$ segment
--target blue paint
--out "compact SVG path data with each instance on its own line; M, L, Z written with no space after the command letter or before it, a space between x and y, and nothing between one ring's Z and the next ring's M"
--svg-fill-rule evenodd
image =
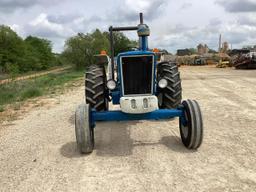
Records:
M148 49L148 37L146 36L141 36L139 39L140 46L140 50L143 51L147 51Z
M132 51L120 53L117 57L117 66L118 70L117 79L117 86L118 84L116 91L120 92L119 95L119 101L121 96L122 97L123 96L122 91L122 81L121 64L121 57L127 56L131 56L135 55L136 56L143 55L147 55L151 56L152 55L154 59L153 68L154 77L153 82L156 78L156 65L157 63L156 58L154 53L150 51L142 51L138 50L140 51ZM153 85L153 95L156 95L156 88L157 84L154 82ZM113 102L113 104L116 104L118 102ZM116 99L118 100L117 97ZM146 36L145 38L147 38ZM119 105L119 102L118 103Z
M154 53L150 51L145 51L135 50L137 51L132 51L124 52L119 54L118 57L119 59L121 56L125 56L138 55L154 55Z
M120 91L116 90L111 92L112 99L112 103L115 105L120 104Z
M92 118L93 122L98 121L119 121L138 120L150 120L169 119L175 117L182 117L183 111L180 109L161 109L149 113L139 114L132 114L124 113L121 111L110 111L100 112L92 111Z

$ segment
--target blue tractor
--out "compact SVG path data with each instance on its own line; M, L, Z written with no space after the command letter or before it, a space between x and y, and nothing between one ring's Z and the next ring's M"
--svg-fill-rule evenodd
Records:
M182 93L180 75L176 63L167 61L159 62L158 64L156 54L148 50L148 37L150 33L149 27L143 23L143 16L140 12L140 25L129 27L109 27L111 51L110 70L109 77L107 77L104 66L108 61L107 56L103 55L96 56L97 60L96 64L92 65L87 69L85 77L85 92L86 102L78 107L75 114L75 127L76 139L78 148L81 153L92 153L94 146L94 130L98 121L117 121L140 120L151 120L170 119L175 117L179 117L179 124L182 143L189 149L196 149L201 145L203 136L203 122L199 104L194 100L187 100L181 101ZM137 31L139 38L139 49L132 51L121 53L114 60L114 50L113 33L116 31L130 31L133 30ZM109 103L111 100L114 105L120 105L120 110L109 110Z

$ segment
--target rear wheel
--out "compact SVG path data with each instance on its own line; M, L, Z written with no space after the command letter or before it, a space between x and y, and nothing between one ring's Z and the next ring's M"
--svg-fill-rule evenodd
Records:
M173 108L177 108L178 106L181 102L182 96L182 92L180 76L176 63L172 62L163 62L158 64L157 71L157 77L158 81L163 78L167 80L168 84L166 88L162 89L158 87L158 93L159 107L161 108L165 108L169 109Z
M86 103L87 103L93 108L97 111L104 111L108 110L108 92L106 86L107 80L104 66L92 65L87 69L85 76L85 89Z
M180 121L180 133L183 144L189 149L195 149L199 148L202 142L203 136L203 123L201 111L199 106L197 102L193 100L187 100L182 102L182 104L184 108L184 115L183 120L181 116Z

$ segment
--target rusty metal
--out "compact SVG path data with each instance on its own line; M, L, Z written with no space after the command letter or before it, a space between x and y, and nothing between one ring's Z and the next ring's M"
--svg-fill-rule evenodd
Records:
M233 66L237 69L256 69L256 52L254 53L250 52L252 53L242 54L238 55L236 59L235 58Z

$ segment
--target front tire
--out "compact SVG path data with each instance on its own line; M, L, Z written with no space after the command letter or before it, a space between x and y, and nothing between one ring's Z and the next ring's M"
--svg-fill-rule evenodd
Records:
M81 153L90 153L93 151L94 145L94 132L93 128L91 124L91 110L90 105L86 104L83 104L79 105L75 113L75 130L77 145L78 148Z
M182 96L181 81L179 72L176 63L172 62L163 62L158 64L157 71L157 77L158 81L162 78L166 79L168 83L167 87L163 89L159 88L158 87L158 92L159 108L166 109L168 109L177 108L181 102Z
M202 142L203 138L203 121L201 111L199 106L197 102L193 100L187 100L182 102L182 104L184 108L184 118L183 120L181 116L179 121L180 127L180 133L182 141L182 142L186 148L191 149L195 149L199 148Z

